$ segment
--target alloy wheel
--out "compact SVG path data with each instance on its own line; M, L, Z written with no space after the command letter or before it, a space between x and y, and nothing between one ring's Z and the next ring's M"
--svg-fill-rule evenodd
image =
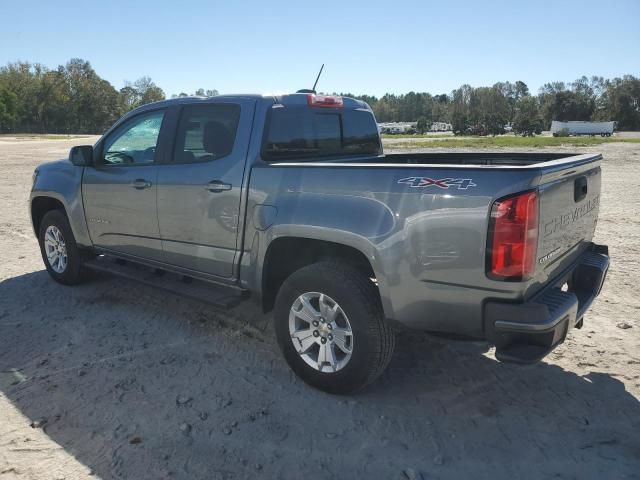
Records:
M45 251L49 264L54 271L60 274L64 272L67 267L68 261L66 246L63 235L57 226L51 224L45 231L44 239Z
M322 293L316 292L308 292L302 294L294 301L289 313L289 331L294 348L303 360L310 366L319 372L330 373L337 372L346 366L352 357L353 349L353 332L347 316L338 303L330 297Z

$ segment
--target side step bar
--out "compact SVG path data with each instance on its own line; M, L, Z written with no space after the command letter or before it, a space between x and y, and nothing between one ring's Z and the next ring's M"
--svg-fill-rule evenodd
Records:
M181 296L210 304L218 308L227 309L234 307L248 296L248 291L226 287L202 280L147 266L131 261L118 259L107 255L101 255L83 264L84 267L90 270L111 274L134 281Z

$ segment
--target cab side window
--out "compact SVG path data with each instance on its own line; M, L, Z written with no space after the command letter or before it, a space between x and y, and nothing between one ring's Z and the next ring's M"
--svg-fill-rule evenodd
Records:
M103 165L126 165L149 164L154 163L157 144L164 116L165 111L153 111L136 117L132 119L106 139L103 150Z
M205 162L219 159L228 155L232 152L237 130L240 113L240 106L233 104L209 104L207 105L188 105L183 108L180 117L172 159L171 163L192 163Z

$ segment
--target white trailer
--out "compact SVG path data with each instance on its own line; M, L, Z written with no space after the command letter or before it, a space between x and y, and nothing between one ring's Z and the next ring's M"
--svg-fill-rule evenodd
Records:
M564 122L553 120L551 127L551 132L554 136L558 136L562 131L566 130L570 136L588 135L593 136L597 135L606 136L611 136L614 129L614 121L602 122L572 121Z

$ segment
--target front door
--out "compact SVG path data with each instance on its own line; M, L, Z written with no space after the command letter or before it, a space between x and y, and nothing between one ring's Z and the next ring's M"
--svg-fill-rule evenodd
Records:
M166 156L167 162L158 167L158 209L159 227L163 245L165 262L201 273L227 278L232 277L234 263L238 249L239 214L242 184L254 106L254 100L242 100L237 103L212 102L184 105L181 109L172 154Z
M158 168L156 164L158 142L166 110L162 109L140 114L128 120L105 137L98 148L100 156L94 167L86 168L83 177L82 194L89 233L94 244L114 251L152 260L162 261L162 246L159 233L156 201Z

